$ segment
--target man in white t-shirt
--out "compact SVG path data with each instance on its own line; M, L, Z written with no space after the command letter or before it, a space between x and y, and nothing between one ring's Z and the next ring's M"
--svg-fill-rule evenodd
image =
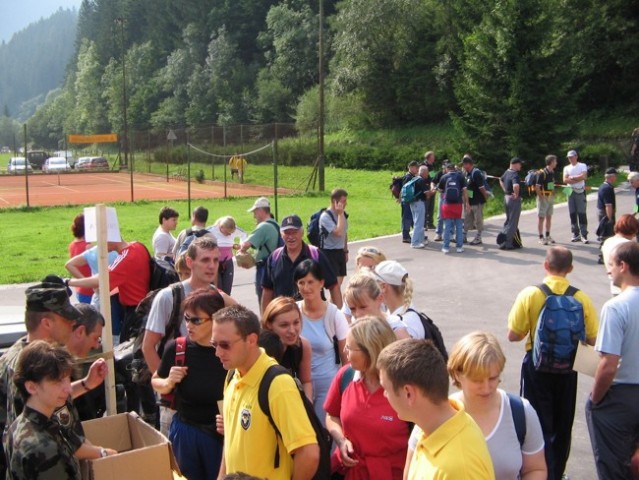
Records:
M154 256L158 259L165 259L165 256L172 260L174 257L173 249L176 243L176 240L170 232L176 230L179 214L177 211L169 207L164 207L160 210L159 217L159 225L152 238L152 243L154 252Z
M599 479L619 479L634 478L630 466L632 457L636 455L639 427L639 411L636 407L639 396L639 350L636 346L639 342L639 244L632 242L625 242L614 249L608 261L607 269L614 284L621 289L621 293L604 304L601 313L601 324L595 346L600 356L590 397L586 404L586 417Z
M568 198L568 205L571 224L572 236L571 242L582 242L588 245L587 216L586 209L587 203L585 187L585 180L587 179L588 169L586 164L579 162L579 158L578 153L574 150L570 150L567 154L569 165L565 166L563 170L563 181L572 190Z

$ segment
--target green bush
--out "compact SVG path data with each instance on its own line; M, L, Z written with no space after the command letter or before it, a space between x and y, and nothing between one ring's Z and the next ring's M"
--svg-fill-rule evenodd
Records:
M598 143L594 144L589 144L578 150L580 155L580 161L597 168L603 165L606 158L608 159L607 166L619 166L627 161L623 152L619 146L609 143Z

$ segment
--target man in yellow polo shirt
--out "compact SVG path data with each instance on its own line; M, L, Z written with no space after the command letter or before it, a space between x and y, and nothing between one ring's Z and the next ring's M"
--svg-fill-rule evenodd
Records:
M277 363L258 347L260 324L257 316L245 307L238 305L219 310L214 316L211 343L226 370L236 370L225 389L223 413L224 425L224 456L219 476L220 480L228 473L244 472L259 478L267 478L271 480L310 480L316 472L319 462L319 450L315 432L306 413L299 391L292 376L284 375L275 376L269 389L269 404L272 418L282 436L277 434L258 404L258 390L266 369ZM276 451L279 452L279 464L276 468Z
M520 341L527 337L525 354L521 371L522 396L529 400L539 416L545 440L545 453L549 480L560 480L564 473L570 450L572 428L575 410L577 387L577 373L573 371L568 373L554 373L537 371L532 361L532 347L539 317L546 300L544 292L538 286L529 286L522 290L517 297L508 317L508 340L513 341ZM573 269L571 252L563 246L554 246L549 249L545 258L544 265L547 275L542 282L555 294L564 294L570 285L566 277ZM594 345L598 329L598 317L593 303L586 294L579 290L574 294L575 300L582 304L586 339L589 344Z
M444 359L431 341L421 339L406 339L394 343L384 348L378 357L377 366L380 372L380 382L391 405L401 420L414 423L423 430L405 477L409 480L446 479L487 480L495 478L492 462L483 434L475 422L463 409L461 404L448 398L449 381Z

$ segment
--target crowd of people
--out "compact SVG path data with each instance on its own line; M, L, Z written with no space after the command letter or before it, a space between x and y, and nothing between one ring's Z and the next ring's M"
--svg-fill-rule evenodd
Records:
M267 197L257 198L251 208L257 227L248 235L227 215L207 228L208 210L198 206L192 213L191 226L173 237L179 214L168 206L161 210L151 254L141 242L108 242L111 297L123 314L111 327L122 343L134 335L135 308L149 292L149 256L175 265L181 280L156 292L143 328L141 350L151 375L147 385L126 392L126 410L147 410L145 418L169 437L182 474L189 479L229 478L314 479L324 459L316 423L326 428L333 443L329 478L354 480L451 478L557 480L565 479L576 406L577 376L571 365L579 340L594 346L600 358L586 412L597 472L601 479L630 478L638 466L639 419L633 412L639 381L639 246L636 241L639 224L632 213L617 217L614 190L617 171L607 170L605 184L598 191L599 239L613 294L599 316L586 292L572 286L567 278L574 268L571 250L556 244L550 234L557 157L549 155L531 183L537 194L539 243L549 246L542 264L547 274L542 283L521 290L508 314L508 342L526 341L519 396L498 388L507 361L497 338L489 332L473 331L456 341L448 353L439 349L413 298L414 281L408 268L373 246L363 246L356 252L356 271L347 277L348 239L347 191L336 188L320 218L320 246L304 242L304 223L295 213L275 221ZM7 478L79 478L79 461L118 454L112 450L91 444L82 433L81 399L90 395L102 395L107 362L98 359L79 377L72 370L73 361L97 349L105 321L96 309L98 280L95 248L84 240L82 215L74 218L67 267L73 279L50 276L26 290L26 335L0 357L0 413ZM449 161L431 182L430 176L436 157L428 151L423 165L408 164L407 182L415 175L415 201L402 206L402 240L417 249L427 246L426 230L434 228L446 254L454 237L456 251L483 243L483 206L490 197L490 186L470 155L463 156L460 171ZM587 221L581 199L586 175L575 151L570 151L562 182L571 190L569 200L572 241L588 243ZM521 205L521 159L514 157L499 183L504 188L506 217L500 249L515 249ZM245 299L232 297L234 256L237 252L254 255L257 312L242 305ZM547 335L545 317L551 298L572 321L567 343L561 338L539 347ZM629 177L639 203L639 173ZM440 198L436 223L434 216L436 195ZM288 374L273 373L280 364ZM95 407L89 415L102 415Z

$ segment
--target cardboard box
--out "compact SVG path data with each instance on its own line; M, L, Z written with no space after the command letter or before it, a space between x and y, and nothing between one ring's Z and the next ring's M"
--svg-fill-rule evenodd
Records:
M169 440L163 435L145 422L135 413L123 413L117 415L105 417L98 419L82 422L86 437L92 444L116 450L120 454L103 458L81 462L82 480L113 480L136 479L173 480L174 471L179 474L179 468L173 454Z

